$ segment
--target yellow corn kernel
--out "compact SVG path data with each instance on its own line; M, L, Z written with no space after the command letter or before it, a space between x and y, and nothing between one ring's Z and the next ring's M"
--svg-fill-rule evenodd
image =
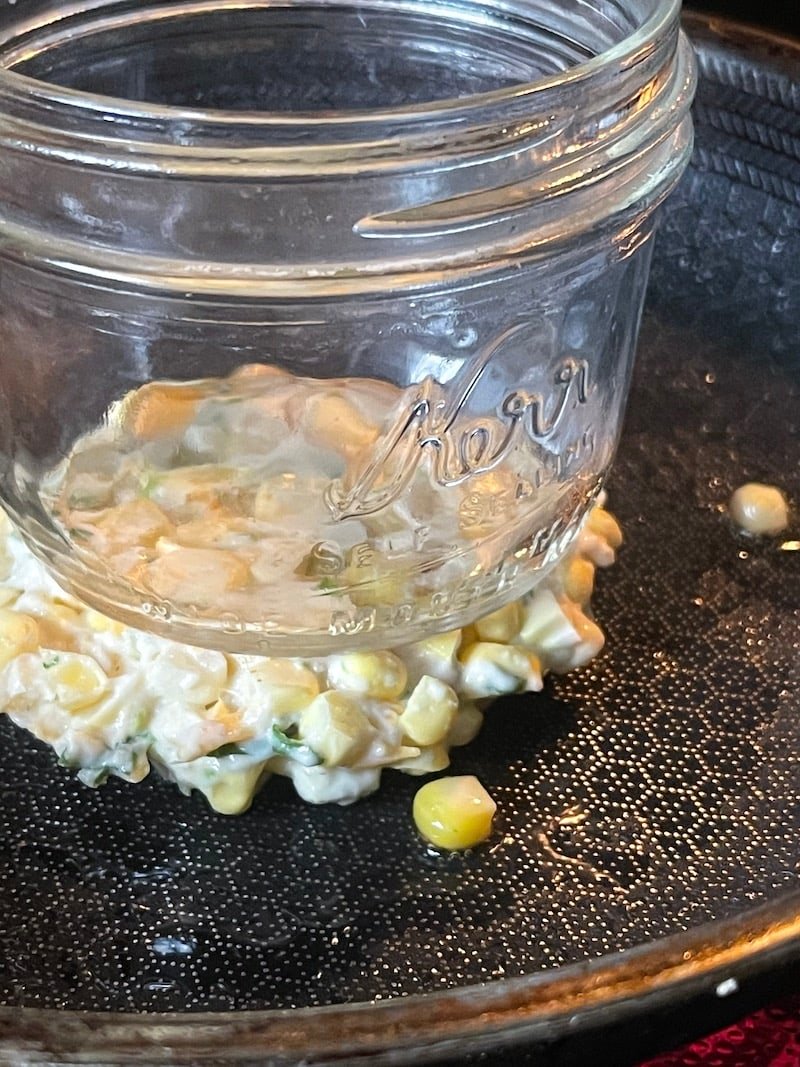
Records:
M81 611L65 604L56 602L51 605L50 612L52 617L68 624L74 624L80 619Z
M141 438L150 439L181 431L192 421L201 392L198 387L186 384L170 384L148 383L128 395L123 401L122 416L127 428Z
M437 744L420 749L416 749L416 754L395 761L390 764L393 768L412 775L421 775L440 772L450 766L450 760L447 746L443 744Z
M575 622L576 614L582 614L575 606L559 598L549 589L538 589L526 603L524 611L524 621L520 633L520 640L527 646L548 654L552 651L575 644L580 638Z
M424 838L436 847L450 851L469 849L485 840L491 833L492 823L496 810L496 804L475 776L454 776L442 778L426 783L416 793L413 804L413 817L417 828Z
M578 609L575 609L573 618L578 640L572 645L560 649L556 648L546 655L545 659L549 669L556 673L564 673L577 668L583 666L595 657L603 649L605 638L603 632L595 622Z
M333 394L316 394L305 400L303 408L303 428L306 439L316 444L333 449L348 459L353 459L373 445L378 436L378 427L364 418L355 406L343 397Z
M774 536L786 529L789 523L789 507L786 497L778 487L761 483L751 482L738 487L731 496L729 503L729 510L732 520L744 531L755 535Z
M370 575L361 570L356 581L350 568L344 570L344 586L351 601L358 607L374 607L404 603L407 598L407 580L398 572L385 571L381 572L376 567ZM360 584L347 584L355 581Z
M302 739L320 758L328 766L338 766L352 761L368 744L372 731L369 721L353 698L335 691L327 691L319 696L301 713L299 721L299 732Z
M459 629L435 635L415 644L414 648L421 652L448 661L452 660L461 645L462 637L462 631Z
M345 654L331 658L328 670L328 682L333 687L362 694L380 700L393 700L400 696L405 688L407 680L407 670L404 663L394 653L383 651Z
M406 736L414 743L421 746L431 746L443 741L451 729L458 707L458 696L451 687L438 679L425 675L420 680L409 697L399 722Z
M565 565L563 581L564 591L569 598L582 605L586 604L590 600L594 585L595 567L589 560L582 557L575 557Z
M205 790L205 794L212 808L219 813L225 815L233 815L246 811L250 806L261 782L265 776L264 763L258 763L239 770L233 770L221 775Z
M284 520L290 516L308 514L315 509L324 506L322 494L327 485L326 480L314 478L300 478L294 473L288 472L283 474L269 477L260 484L254 498L253 511L255 518L260 521L273 522Z
M514 692L524 689L538 692L542 687L541 665L537 656L526 649L515 646L486 642L478 642L466 648L459 657L463 665L462 680L464 696L478 698Z
M214 547L221 541L230 537L235 530L236 517L232 511L220 507L201 517L177 525L174 534L174 541L178 546L203 548Z
M85 612L85 621L94 632L101 633L108 633L118 636L122 634L124 630L124 626L119 621L113 620L97 611L90 609Z
M111 545L119 547L142 546L152 547L160 537L170 536L173 530L173 525L159 506L147 498L141 498L118 505L105 511L95 524Z
M340 582L346 589L351 600L359 607L403 603L406 599L406 578L401 571L391 569L392 565L378 552L368 544L362 543L353 547L348 555L347 565L342 572Z
M295 661L287 659L269 658L251 668L251 673L268 689L267 702L269 711L276 716L286 715L300 710L310 704L319 694L319 683L314 672Z
M595 506L589 514L587 521L587 527L608 543L613 550L621 546L623 539L622 531L617 521L612 514L602 507Z
M108 689L108 678L97 662L90 656L71 653L58 653L58 660L49 670L49 677L54 686L58 701L67 710L73 712L82 710L98 702Z
M268 378L286 380L291 377L288 372L275 366L266 364L249 363L241 365L229 375L231 380L252 379L263 379Z
M480 640L484 641L505 643L511 641L519 631L522 621L522 612L520 606L516 601L504 606L474 623L475 629Z
M212 706L206 709L204 714L207 719L220 723L225 729L228 742L234 742L250 738L252 734L243 724L240 713L225 703L222 699L218 699Z
M248 563L234 552L218 549L176 548L149 563L137 571L136 577L160 597L204 604L212 604L222 595L242 588L248 583L250 574Z
M482 712L474 703L461 699L457 714L445 743L451 746L461 746L469 744L478 734L483 724L484 717Z
M22 653L35 651L39 646L39 636L38 625L35 619L28 615L10 610L3 607L0 611L0 670Z

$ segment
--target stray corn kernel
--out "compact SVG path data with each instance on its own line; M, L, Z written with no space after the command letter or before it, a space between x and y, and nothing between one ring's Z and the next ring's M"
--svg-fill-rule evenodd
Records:
M398 720L406 736L417 745L426 746L440 743L448 734L454 721L458 708L458 696L451 687L438 679L425 675L420 680L407 700L405 709Z
M423 837L436 847L450 851L464 850L473 847L486 839L491 833L492 823L496 810L496 804L475 776L452 776L438 779L427 783L416 793L413 804L413 817L417 828Z
M779 488L761 483L746 483L735 490L730 499L729 508L731 518L743 531L756 535L774 536L786 529L789 523L789 507L785 496Z

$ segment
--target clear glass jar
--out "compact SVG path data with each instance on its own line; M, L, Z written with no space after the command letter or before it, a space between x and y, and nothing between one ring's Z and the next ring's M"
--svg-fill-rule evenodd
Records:
M107 614L179 639L240 651L305 655L399 643L462 624L525 592L564 551L598 492L614 451L628 387L657 208L678 179L690 154L694 66L675 0L529 0L441 5L413 0L367 0L356 5L312 0L48 3L4 7L0 29L0 408L3 501L27 541L63 585ZM120 534L119 506L133 503L129 526Z

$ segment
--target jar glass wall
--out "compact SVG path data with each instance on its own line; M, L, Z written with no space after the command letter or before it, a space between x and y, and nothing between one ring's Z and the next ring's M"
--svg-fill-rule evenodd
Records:
M583 521L613 457L630 374L657 210L689 158L694 67L672 2L637 0L575 4L520 0L512 5L341 4L99 3L4 14L0 43L0 411L1 497L33 549L67 588L108 614L186 640L242 651L301 655L399 643L467 622L525 591L558 559Z

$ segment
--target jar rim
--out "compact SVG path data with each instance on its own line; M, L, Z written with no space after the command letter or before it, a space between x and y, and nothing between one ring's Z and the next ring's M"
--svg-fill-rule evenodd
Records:
M683 0L652 0L652 9L635 29L608 48L582 61L551 74L509 86L466 95L391 106L323 111L277 111L204 108L145 102L58 85L0 66L0 110L4 109L4 100L26 103L53 113L63 109L87 115L102 115L109 139L113 140L111 123L115 120L157 126L177 124L216 129L292 130L302 127L309 132L315 128L327 130L387 126L413 127L417 124L465 119L482 110L535 101L539 107L543 98L582 85L610 69L627 70L647 55L652 47L678 20ZM206 0L192 7L220 8L219 0ZM170 148L177 152L188 146L170 137ZM104 0L90 0L85 9L100 7ZM243 5L237 0L236 6L262 6L257 2Z

